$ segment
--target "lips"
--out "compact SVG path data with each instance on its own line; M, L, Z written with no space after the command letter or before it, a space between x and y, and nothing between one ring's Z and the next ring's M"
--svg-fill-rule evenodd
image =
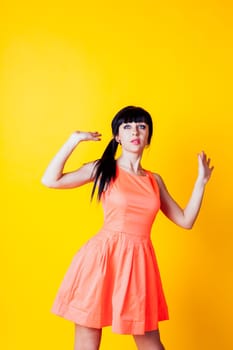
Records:
M140 143L140 139L134 139L130 141L132 142L131 143L135 145L139 145Z

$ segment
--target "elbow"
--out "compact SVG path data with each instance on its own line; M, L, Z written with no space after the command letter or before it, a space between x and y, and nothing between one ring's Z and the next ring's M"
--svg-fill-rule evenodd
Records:
M186 225L184 228L187 230L191 230L193 227L193 225L191 223L190 225Z
M187 230L191 230L193 227L196 220L196 216L195 215L191 215L187 213L186 214L184 210L182 220L182 227Z
M193 228L194 224L194 222L186 222L188 223L184 223L182 226L183 228L187 230L191 230Z
M51 187L51 184L50 183L46 178L42 177L41 181L42 185L46 186L47 187Z
M42 177L41 182L43 185L49 188L55 188L57 187L55 183L53 183L55 182L48 179L45 178L47 177Z

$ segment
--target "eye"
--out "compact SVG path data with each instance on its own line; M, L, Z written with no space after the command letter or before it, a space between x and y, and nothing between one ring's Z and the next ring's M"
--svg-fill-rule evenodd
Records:
M122 127L125 129L130 129L131 125L130 127L130 124L126 124Z
M139 124L138 126L139 128L144 130L145 128L146 130L146 124Z

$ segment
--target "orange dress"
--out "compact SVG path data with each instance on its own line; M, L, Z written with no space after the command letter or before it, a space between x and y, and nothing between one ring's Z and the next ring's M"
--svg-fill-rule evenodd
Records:
M76 254L61 285L52 308L52 312L76 323L87 327L100 328L111 325L113 333L126 334L143 334L147 331L158 329L158 322L168 319L168 312L154 250L150 238L151 226L160 207L159 188L152 174L146 170L146 176L139 176L131 174L117 166L116 177L111 183L103 194L101 199L104 211L104 224L100 231L83 246Z

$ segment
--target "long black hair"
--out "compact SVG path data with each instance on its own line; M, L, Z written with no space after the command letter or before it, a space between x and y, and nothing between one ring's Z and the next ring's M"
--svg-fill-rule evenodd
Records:
M117 150L118 144L115 138L118 134L119 130L119 126L123 123L138 122L144 122L148 125L149 129L148 140L148 144L150 144L151 139L153 131L153 126L152 119L150 115L147 111L140 107L131 106L127 106L122 109L117 113L113 119L111 124L113 137L107 146L101 158L96 161L94 172L95 170L95 178L91 196L93 198L96 188L98 182L98 193L97 197L99 201L100 200L102 192L106 189L109 183L115 178L116 174L116 164L115 155Z

